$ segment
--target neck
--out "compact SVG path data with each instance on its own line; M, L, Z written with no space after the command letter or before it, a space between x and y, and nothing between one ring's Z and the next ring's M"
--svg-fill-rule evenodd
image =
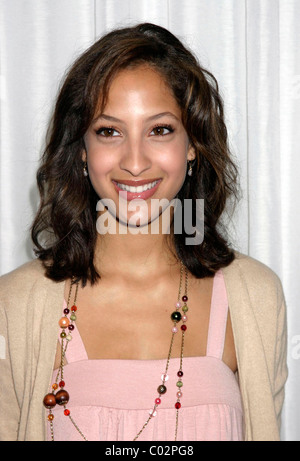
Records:
M99 233L96 247L95 258L95 263L102 277L109 275L116 275L132 279L141 280L145 277L149 277L160 274L173 265L178 265L178 260L175 253L170 246L171 236L164 228L163 221L160 215L155 226L148 225L141 228L135 228L134 232L119 222L117 222L113 233Z

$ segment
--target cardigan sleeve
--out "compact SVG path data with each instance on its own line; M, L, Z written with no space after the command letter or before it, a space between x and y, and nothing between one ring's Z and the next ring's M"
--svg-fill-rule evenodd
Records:
M13 441L17 440L18 434L18 429L20 414L20 409L16 395L9 349L10 339L8 335L7 318L4 306L0 304L0 416L0 441ZM17 336L17 325L14 332Z
M288 374L287 363L287 332L286 309L286 305L283 294L282 289L280 283L280 293L278 306L277 329L277 339L275 355L274 380L274 401L278 424L279 430L281 426L281 415L284 399L285 392L284 389Z

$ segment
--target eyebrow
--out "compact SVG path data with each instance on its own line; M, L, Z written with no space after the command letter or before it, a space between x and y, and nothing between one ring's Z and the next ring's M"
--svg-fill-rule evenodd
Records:
M94 123L102 119L118 123L123 123L123 121L122 120L117 118L103 113L104 114L101 114L94 119L92 123ZM146 121L153 121L153 120L161 118L165 116L170 116L178 121L179 120L177 116L176 116L171 112L166 111L168 112L164 112L157 114L153 115L147 118Z

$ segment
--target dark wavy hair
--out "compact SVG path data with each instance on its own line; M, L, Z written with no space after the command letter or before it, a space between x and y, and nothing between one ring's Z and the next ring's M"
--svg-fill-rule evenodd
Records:
M125 68L146 64L158 71L170 88L182 112L182 121L196 154L192 179L188 175L177 197L182 200L204 198L204 241L198 245L186 245L184 226L181 234L171 233L172 248L176 255L197 278L211 276L219 269L229 264L234 258L234 253L226 239L220 219L229 197L237 199L237 169L231 158L224 119L223 104L215 77L200 65L195 56L169 31L157 25L146 23L114 30L97 41L77 59L68 72L58 96L48 134L47 144L37 175L37 182L40 194L40 206L32 226L31 233L37 257L44 262L47 276L57 282L75 276L85 284L88 280L93 284L101 277L94 264L94 254L97 237L96 222L97 217L96 204L99 199L88 178L83 176L82 153L84 149L83 138L96 112L105 106L110 85L117 72Z

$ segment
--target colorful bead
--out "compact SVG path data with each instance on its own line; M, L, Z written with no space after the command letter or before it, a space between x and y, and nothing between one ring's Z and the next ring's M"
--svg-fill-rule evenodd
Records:
M155 400L155 404L159 405L161 403L161 399L160 398L156 398Z
M58 389L58 385L59 384L55 383L52 385L52 389L57 390Z
M177 394L176 394L178 398L181 398L183 394L181 391L178 391Z
M43 402L44 406L48 409L49 409L53 408L56 404L56 398L54 394L52 393L48 393L50 394L45 395Z
M186 331L187 330L187 326L186 325L182 325L181 328L182 331Z
M66 409L64 411L64 415L67 416L71 415L70 414L70 410Z
M181 403L180 402L176 402L175 404L175 408L178 409L182 408L181 407Z
M177 309L181 308L182 305L180 301L179 301L177 302L176 302L175 306Z
M71 308L72 313L73 312L76 312L77 310L77 308L74 304Z
M187 302L188 300L188 298L185 294L182 298L183 303L184 302Z
M188 316L184 315L182 317L182 322L186 322L187 321L187 317Z
M183 386L183 382L179 380L176 384L177 387L181 388Z
M62 317L59 321L59 326L62 328L67 328L69 326L70 322L68 318L66 317Z
M183 306L182 310L185 314L188 310L188 306L184 305L186 306Z
M164 382L168 381L169 377L168 374L162 374L161 376L161 380Z
M153 417L155 417L157 414L158 413L154 410L152 408L149 412L149 414Z
M71 341L72 339L72 337L69 333L66 337L67 342L68 341Z
M62 331L60 335L60 336L62 339L66 337L66 335L65 331Z
M167 390L166 386L162 385L160 385L159 387L158 385L157 392L160 394L165 394Z
M179 377L182 377L183 375L183 373L180 369L177 373L178 378Z
M70 313L68 312L70 312L68 308L65 308L63 312L65 313L63 314L67 314L66 315Z
M75 314L71 314L70 318L72 321L76 321L77 318Z
M177 333L178 331L179 330L175 327L172 328L172 333Z
M65 385L65 383L62 379L59 383L59 387L64 387Z
M69 399L69 395L67 391L65 390L60 390L60 392L59 390L55 396L56 400L56 403L59 405L64 405L68 403Z
M68 326L69 331L73 331L75 327L73 326L75 325L71 324Z
M171 319L175 322L179 322L181 320L181 316L182 317L180 312L176 311L174 311L171 315Z
M51 421L53 421L54 417L54 416L51 412L48 416L48 420Z

